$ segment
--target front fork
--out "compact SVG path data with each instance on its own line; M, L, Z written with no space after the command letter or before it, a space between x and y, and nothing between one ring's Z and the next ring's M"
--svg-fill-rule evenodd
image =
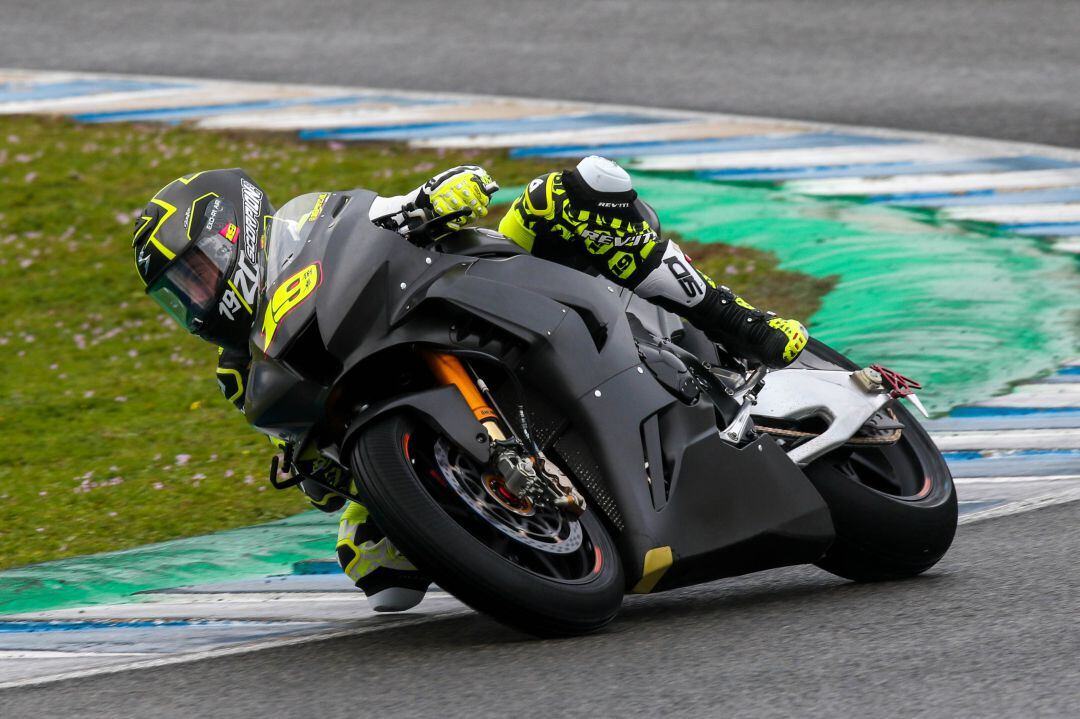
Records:
M514 438L510 425L488 403L460 359L450 354L424 350L421 355L440 385L454 385L461 393L476 418L486 428L494 446L492 463L502 479L504 488L515 498L527 497L534 501L550 500L556 507L578 516L585 510L585 499L562 471L538 450L535 456L529 454L524 443ZM494 498L502 502L507 498L498 496L497 488L487 486Z
M500 423L498 414L486 401L460 360L453 355L428 351L421 353L427 365L441 385L454 385L462 394L477 420L484 426L492 440L498 442L507 440L506 433Z

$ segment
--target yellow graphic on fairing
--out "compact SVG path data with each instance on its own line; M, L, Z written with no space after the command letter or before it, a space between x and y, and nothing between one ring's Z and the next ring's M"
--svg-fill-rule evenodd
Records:
M265 312L263 323L264 345L263 350L267 351L282 319L314 291L321 282L322 276L320 263L316 262L305 267L281 283L275 291Z

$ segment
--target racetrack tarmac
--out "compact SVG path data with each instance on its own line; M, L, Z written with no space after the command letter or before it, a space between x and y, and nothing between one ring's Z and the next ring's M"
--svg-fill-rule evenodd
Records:
M375 633L198 662L0 692L0 715L7 717L192 717L317 717L655 716L1075 717L1080 710L1080 576L1074 560L1080 538L1080 502L961 527L952 551L929 575L913 580L871 585L847 583L810 567L780 570L661 595L630 598L616 622L596 636L543 642L519 635L477 614Z
M118 0L85 0L75 3L5 0L0 25L0 67L106 71L486 93L611 102L945 132L1080 147L1080 4L1069 0L691 0L552 0L528 2L403 0L358 3L347 0L186 0L135 4Z

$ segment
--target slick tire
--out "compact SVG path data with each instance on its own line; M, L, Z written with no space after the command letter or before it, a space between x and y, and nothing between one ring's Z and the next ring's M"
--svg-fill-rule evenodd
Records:
M620 609L624 588L623 571L612 539L591 510L578 519L596 554L586 577L564 581L541 575L515 563L475 537L459 520L453 519L434 492L421 478L408 454L413 437L425 436L425 427L401 413L381 420L364 430L352 450L352 468L377 523L396 546L433 581L471 607L515 629L541 637L577 635L594 631L609 623ZM412 449L414 455L426 451L423 446Z
M845 450L838 450L815 461L806 468L806 474L828 505L836 531L836 540L816 565L838 576L857 581L875 581L905 578L921 574L937 563L950 547L956 531L958 515L956 491L950 472L940 452L917 420L897 401L890 406L904 427L901 439L893 446L883 450L876 449L856 450L865 453L876 452L872 462L880 467L894 467L896 472L905 472L909 491L898 494L882 491L860 480L850 461L855 453L844 455ZM815 357L847 369L859 369L856 365L836 351L812 340L807 351Z

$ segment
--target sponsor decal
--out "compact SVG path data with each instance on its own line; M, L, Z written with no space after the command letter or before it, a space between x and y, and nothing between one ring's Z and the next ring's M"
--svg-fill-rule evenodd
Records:
M238 253L236 268L231 278L230 285L223 294L218 306L219 314L223 315L232 321L242 308L250 313L255 304L258 287L258 270L256 266L249 262L244 253ZM236 291L240 292L240 297L237 296Z
M148 241L140 250L137 259L137 263L140 269L140 271L144 276L148 273L149 269L150 255L149 250L150 244Z
M606 202L597 202L597 207L616 208L630 208L630 203L626 202L622 203Z
M591 241L599 245L613 245L617 247L632 245L640 245L657 239L657 234L651 230L636 234L618 237L602 233L586 228L581 228L578 233L586 240Z
M321 283L322 277L321 264L316 262L305 267L282 282L275 290L265 311L262 330L264 337L263 351L268 351L282 319L306 299Z
M668 268L688 298L694 298L700 294L704 294L704 288L700 285L697 277L693 270L689 268L689 265L676 256L663 258L663 262Z
M312 209L309 215L309 221L313 222L317 220L326 202L330 195L330 193L321 193L316 200Z
M241 186L243 198L244 238L244 252L250 264L255 265L257 261L257 255L259 236L261 208L263 197L263 192L245 179L241 177Z
M206 216L206 223L203 230L208 232L212 230L216 221L217 216L223 206L221 199L216 199L211 203Z

